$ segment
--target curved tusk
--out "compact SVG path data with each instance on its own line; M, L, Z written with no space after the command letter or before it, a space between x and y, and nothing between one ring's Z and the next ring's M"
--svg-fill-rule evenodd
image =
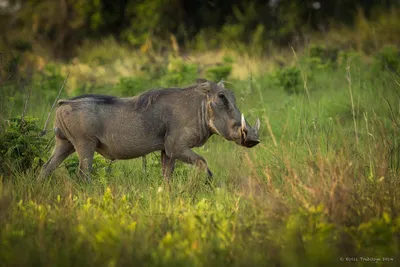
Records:
M258 117L256 121L255 127L257 131L258 132L260 128L260 121Z
M241 117L241 126L242 130L245 130L246 129L246 125L244 117L244 115L242 112Z

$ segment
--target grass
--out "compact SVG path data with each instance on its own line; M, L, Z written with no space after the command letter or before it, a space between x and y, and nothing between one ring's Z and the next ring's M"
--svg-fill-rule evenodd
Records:
M324 67L313 69L300 59L291 59L302 67L301 85L307 75L307 91L301 89L299 94L289 94L279 86L272 72L259 71L251 80L234 75L229 85L235 92L239 107L253 124L257 116L261 118L261 144L251 149L242 148L219 137L212 137L203 148L194 149L207 160L215 175L214 190L205 185L205 175L190 166L179 163L172 181L170 193L164 189L158 153L148 156L148 172L143 174L140 159L116 162L109 176L101 169L90 185L83 183L61 166L50 179L40 182L35 181L37 173L32 170L3 177L0 186L0 266L7 266L284 266L331 266L346 265L369 266L373 261L378 266L397 266L400 256L399 122L400 109L398 77L385 71L373 72L371 67L361 62L340 65L336 68ZM40 94L49 94L45 89L39 89L34 93L27 113L40 118L43 125L51 102L47 103ZM93 89L99 93L118 94L117 87ZM22 94L10 113L19 114ZM149 87L158 85L157 80L148 80ZM9 104L4 104L3 109L9 111ZM59 88L54 88L51 94L56 94Z

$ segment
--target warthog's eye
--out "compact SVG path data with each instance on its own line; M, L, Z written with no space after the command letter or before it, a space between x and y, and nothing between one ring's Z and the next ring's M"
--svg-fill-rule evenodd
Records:
M223 92L219 92L218 94L218 98L219 98L221 104L219 105L223 106L226 106L228 104L228 100Z

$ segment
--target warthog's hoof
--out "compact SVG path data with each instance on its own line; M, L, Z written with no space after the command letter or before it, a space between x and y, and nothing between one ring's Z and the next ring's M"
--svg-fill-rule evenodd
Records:
M213 173L209 170L211 169L207 169L207 172L208 176L207 176L205 184L212 187L213 175Z

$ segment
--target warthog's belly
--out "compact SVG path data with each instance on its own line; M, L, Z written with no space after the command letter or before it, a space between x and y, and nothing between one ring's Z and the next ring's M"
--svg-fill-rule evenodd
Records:
M96 151L104 157L111 160L116 160L131 159L141 157L146 155L152 152L157 151L164 149L164 144L160 142L154 143L150 143L144 142L140 144L128 143L113 144L113 146L108 145L105 143L99 142Z

